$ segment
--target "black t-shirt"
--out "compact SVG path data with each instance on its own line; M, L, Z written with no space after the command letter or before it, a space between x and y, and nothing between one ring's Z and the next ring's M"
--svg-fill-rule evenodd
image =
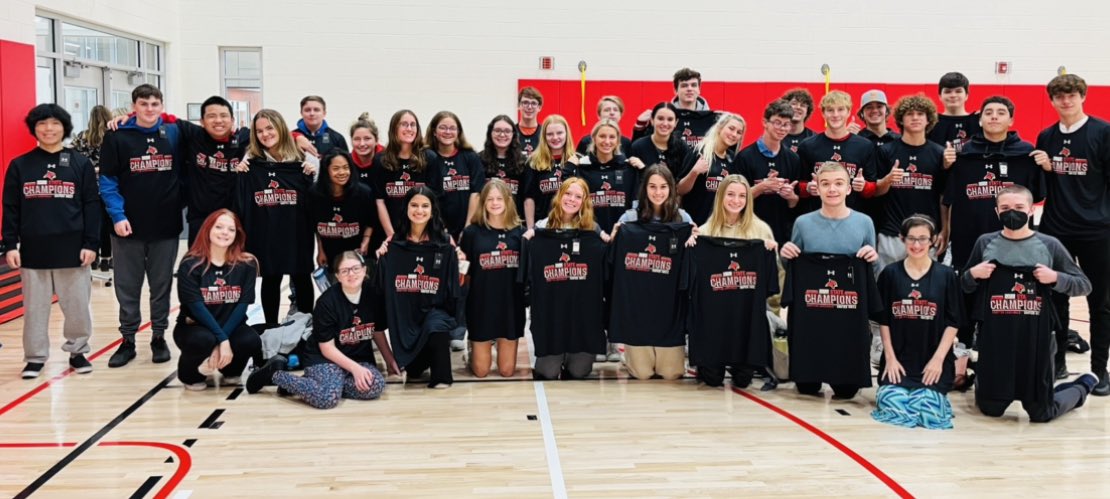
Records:
M843 164L851 180L856 177L858 169L862 168L864 179L870 182L876 181L877 164L876 153L877 149L872 142L859 136L850 134L841 140L835 140L822 133L805 140L799 146L797 152L801 162L801 180L799 184L799 193L808 196L805 185L813 180L813 175L827 162L838 162ZM848 207L866 213L874 218L875 209L866 209L861 192L849 188ZM807 213L820 208L820 197L804 197L799 201L798 208L800 213Z
M999 401L1018 400L1047 404L1053 397L1054 372L1053 365L1055 338L1053 331L1058 321L1052 305L1052 290L1038 282L1033 275L1034 268L1011 267L998 264L989 279L980 283L976 292L973 319L979 322L976 392L978 397Z
M1040 230L1061 239L1086 241L1110 238L1110 124L1097 118L1089 117L1088 122L1077 130L1068 134L1061 133L1057 122L1040 133L1037 139L1036 148L1050 155L1053 171L1045 174L1047 195Z
M625 156L615 156L609 162L601 163L594 155L581 159L573 174L585 180L590 190L590 197L597 224L604 231L610 231L624 212L630 209L637 194L638 182L638 172L630 166Z
M376 201L378 197L374 190L374 177L372 174L376 159L382 150L380 144L374 157L369 164L364 165L360 163L356 155L352 152L352 174L357 176L359 183L365 186L371 197L370 202L372 206L373 213L373 217L370 222L370 226L373 230L369 247L371 256L386 238L378 214L378 209Z
M962 323L962 308L964 300L955 270L934 261L927 273L917 280L912 279L905 270L904 261L900 261L884 268L878 279L878 288L884 309L875 318L877 323L890 327L891 346L899 363L903 366L905 372L898 386L914 389L927 387L946 394L952 387L956 359L951 349L946 354L940 379L934 385L923 385L923 370L935 354L947 327L959 328ZM893 384L882 376L887 360L884 354L879 367L879 385Z
M889 130L883 135L879 136L869 129L865 128L859 131L858 136L866 139L872 142L877 147L881 147L887 144L897 141L902 136L899 133Z
M762 240L746 240L700 236L692 252L690 297L692 309L687 321L689 334L689 356L691 365L710 367L727 366L767 366L770 359L770 334L766 311L766 298L779 292L777 263L775 253L766 249Z
M592 135L583 136L578 143L576 148L576 152L581 155L585 155L590 154L589 147L592 143ZM621 135L620 140L620 149L619 154L623 155L627 157L631 157L630 152L633 141L629 138Z
M963 116L938 115L938 121L934 128L928 133L928 140L944 148L947 142L951 142L957 153L961 152L963 147L976 135L980 135L982 131L980 124L980 114L976 112Z
M520 218L524 220L524 202L531 194L530 190L533 183L533 177L534 171L528 167L524 159L520 159L519 171L515 171L509 166L507 158L495 158L490 162L484 165L486 183L495 178L505 182L508 186L513 196L515 207Z
M343 291L342 286L336 285L329 288L318 298L313 311L313 325L312 336L305 344L305 354L302 362L305 367L332 362L323 356L320 345L334 340L335 347L351 360L376 365L373 343L373 334L387 330L387 319L384 310L384 301L368 281L363 283L357 304L350 301Z
M416 172L410 160L400 160L400 168L396 171L390 171L383 166L384 155L380 154L375 157L370 175L373 181L373 192L377 200L384 200L392 224L395 228L405 213L404 198L408 191L416 187L428 185L432 170L427 162L425 170ZM432 153L428 150L425 154L426 160L430 162Z
M181 212L183 205L178 167L175 162L175 145L170 138L179 134L176 124L163 125L150 133L134 128L123 128L105 135L101 149L100 174L117 178L119 191L124 201L124 213L131 226L132 232L131 239L145 241L177 238L182 231Z
M522 150L526 156L530 156L539 146L540 134L541 126L537 126L531 134L526 135L518 124L516 127L516 134L521 144Z
M889 236L899 236L902 221L907 217L916 213L928 215L939 223L943 223L940 216L940 200L944 189L943 148L929 141L920 146L911 146L900 139L879 148L878 172L877 177L882 178L889 174L896 160L905 172L901 181L891 185L889 191L878 199L883 207L882 223L879 227L879 232Z
M361 244L363 232L372 225L374 219L377 215L377 209L369 189L363 184L356 182L349 189L347 194L342 198L326 197L314 191L309 204L310 222L328 260L329 267L333 265L333 260L344 251L357 250ZM370 247L371 252L377 249Z
M187 256L180 263L176 275L178 279L177 288L179 302L183 305L202 302L218 324L223 325L228 321L237 305L241 303L249 305L255 301L255 287L258 270L253 262L240 262L234 265L206 265L196 258ZM197 321L189 307L183 306L178 317L178 323L184 323L186 318Z
M688 223L651 223L629 222L623 224L611 244L610 265L612 272L612 297L610 303L609 342L639 346L671 347L685 345L686 328L685 323L688 304L690 249L684 247L693 227Z
M485 183L484 167L476 153L472 151L459 151L450 158L431 151L428 166L428 186L439 195L441 216L451 236L457 239L466 223L470 197L478 195Z
M1002 226L995 211L997 192L1014 184L1024 186L1032 192L1035 202L1043 199L1043 181L1042 170L1028 154L1033 150L1032 145L1021 141L1011 132L1012 140L1007 138L1005 151L1000 153L997 148L986 154L980 146L987 143L979 136L965 147L947 174L944 204L951 206L951 223L950 238L952 253L952 265L955 269L964 267L975 243L980 235L1000 230Z
M628 156L640 159L646 167L656 164L662 165L668 168L673 176L677 177L680 172L689 153L689 148L683 140L672 134L666 150L659 150L652 140L650 135L636 140L631 144Z
M720 184L729 174L737 172L732 151L727 151L724 158L713 155L708 172L698 175L690 191L682 196L681 205L688 212L695 223L699 225L704 224L712 212L716 194ZM680 175L675 180L679 182L692 171L699 158L698 153L694 152L687 156Z
M524 286L517 281L521 260L523 227L519 227L509 230L498 230L474 224L464 228L460 246L470 262L468 273L470 285L466 308L468 334L471 341L488 341L496 339L518 339L522 337L525 321Z
M564 166L572 167L575 165L568 163L554 165L549 171L539 171L529 168L532 172L532 183L526 196L534 199L534 222L547 217L550 211L552 202L562 183L566 173Z
M417 243L401 240L393 240L389 243L388 252L379 259L375 277L378 289L384 294L390 334L390 342L397 364L402 367L407 366L423 348L431 332L425 323L434 309L453 317L460 287L457 256L451 244Z
M530 286L531 300L531 331L537 357L570 353L587 353L600 354L606 351L605 325L603 321L604 304L603 300L606 246L595 231L537 229L533 238L525 244L525 263L520 276L525 285Z
M753 143L738 152L735 160L737 172L745 177L753 187L761 183L770 176L785 179L788 183L801 180L801 163L797 154L785 147L781 147L779 152L774 158L768 158L760 151L757 143ZM792 232L795 214L788 202L776 193L766 193L753 200L755 215L765 222L771 227L776 241L781 245L789 240Z
M86 157L67 147L54 154L37 147L11 161L4 176L2 234L4 252L19 249L22 266L29 269L80 267L80 253L82 249L98 250L100 241L100 199L94 167Z
M871 264L853 256L807 253L796 257L788 263L781 305L788 308L788 324L790 351L790 378L797 382L818 382L847 385L863 388L871 386L870 346L871 340L869 317L882 310L883 305L878 294Z
M792 152L797 153L800 144L805 140L817 134L809 128L803 128L802 132L795 134L788 134L783 141L783 145L789 148Z
M185 183L185 196L189 219L200 222L210 214L220 209L230 209L234 203L236 166L242 160L250 139L250 130L244 127L233 133L224 141L216 140L202 128L190 122L184 120L176 122L182 134L181 148L183 164L182 171Z
M674 133L684 141L689 148L693 149L698 145L712 126L716 123L718 116L717 111L707 110L698 110L678 109L676 124Z
M313 251L314 246L313 227L309 217L309 201L312 176L304 175L300 162L272 163L256 159L251 161L250 170L238 175L238 195L235 209L245 229L247 250L255 255L260 263L262 275L281 275L311 272L314 266Z

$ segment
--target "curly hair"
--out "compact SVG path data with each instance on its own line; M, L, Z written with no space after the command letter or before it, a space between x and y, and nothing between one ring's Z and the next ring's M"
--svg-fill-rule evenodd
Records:
M905 96L901 97L895 104L893 112L895 121L899 128L904 129L903 120L904 116L910 112L923 112L926 116L927 122L925 132L929 133L938 122L938 115L935 103L930 99L925 97L923 93Z

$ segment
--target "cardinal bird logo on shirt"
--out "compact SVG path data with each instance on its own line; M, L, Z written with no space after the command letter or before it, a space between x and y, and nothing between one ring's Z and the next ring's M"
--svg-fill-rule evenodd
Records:
M611 184L606 181L601 184L600 189L601 190L607 191L612 189Z
M280 187L280 184L275 180L271 180L268 185L267 188L272 189L276 189Z
M507 244L504 242L498 242L495 247L495 250L501 251L507 249Z
M832 279L830 279L826 282L825 287L836 290L838 288L838 284L836 280Z
M424 274L425 270L423 266L421 264L417 264L414 270L415 274Z
M213 284L216 286L224 286L226 285L226 281L222 278L216 278Z
M218 159L223 159L224 157L224 155L222 151L218 151L212 156Z
M986 172L983 178L983 179L987 181L991 181L995 180L996 176L993 172Z
M831 161L834 161L838 162L842 160L842 156L837 152L834 152L831 157Z
M361 324L361 318L356 315L352 317L351 321L352 325L358 326L357 325Z
M408 172L403 172L400 177L400 180L404 181L408 181L412 178L411 177Z
M449 176L453 176L457 175L457 170L453 168L451 168L447 171L447 175Z
M497 176L501 178L505 178L506 176L506 172L503 170L499 171L498 170Z
M967 135L966 131L962 129L960 129L955 137L961 141L962 141L966 139Z
M1070 149L1065 146L1061 150L1059 154L1061 156L1065 157L1069 157L1071 154Z
M738 262L734 261L730 261L729 266L728 264L727 269L730 271L738 271L742 268L741 267Z
M922 295L919 290L915 289L910 292L908 296L913 299L919 299L923 296Z
M655 254L657 250L657 249L654 245L649 243L645 249L645 253L646 252L650 254Z
M906 169L907 172L914 173L918 170L916 165L912 163L910 163Z
M570 262L570 256L563 252L559 258L559 261L565 263Z
M1022 294L1026 293L1026 287L1021 283L1019 282L1014 284L1012 291L1016 293Z
M343 221L343 217L339 214L335 214L332 219L332 222L339 223L341 223Z
M158 153L158 151L156 147L152 145L147 147L146 154L149 155L153 155Z
M47 171L44 176L45 179L50 180L55 180L56 178L56 174L52 171Z

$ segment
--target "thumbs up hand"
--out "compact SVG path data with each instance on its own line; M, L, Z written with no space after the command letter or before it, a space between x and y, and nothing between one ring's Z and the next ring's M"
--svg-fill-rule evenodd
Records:
M857 166L857 175L853 178L851 182L853 191L857 192L861 192L864 188L866 184L866 181L863 175L863 169Z
M900 160L895 160L894 164L890 172L884 180L889 184L895 184L901 182L905 174L905 170L900 167Z
M951 142L952 141L946 141L944 153L944 169L950 168L957 158L956 151Z

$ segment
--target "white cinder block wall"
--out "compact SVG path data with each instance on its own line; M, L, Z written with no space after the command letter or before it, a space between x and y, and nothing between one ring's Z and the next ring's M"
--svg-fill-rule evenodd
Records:
M33 44L33 14L38 7L167 42L167 103L172 111L184 115L186 105L220 91L218 49L222 46L260 46L263 50L264 103L296 121L298 99L309 93L324 95L329 105L329 122L342 131L359 112L368 110L384 130L391 112L406 106L416 110L424 124L436 110L451 109L460 115L474 141L479 141L487 120L497 113L513 114L517 78L577 79L577 61L587 60L590 79L668 80L675 69L690 65L712 81L821 81L820 64L830 64L834 81L933 82L945 71L961 70L977 83L1044 84L1061 64L1095 84L1110 85L1110 29L1110 2L1079 0L1057 6L1034 0L1004 0L911 2L871 0L797 0L790 2L701 0L659 1L565 0L552 4L506 0L251 1L237 0L6 0L0 11L0 38ZM1012 74L1000 78L993 73L994 61L1010 61ZM538 70L539 56L554 56L555 71Z

